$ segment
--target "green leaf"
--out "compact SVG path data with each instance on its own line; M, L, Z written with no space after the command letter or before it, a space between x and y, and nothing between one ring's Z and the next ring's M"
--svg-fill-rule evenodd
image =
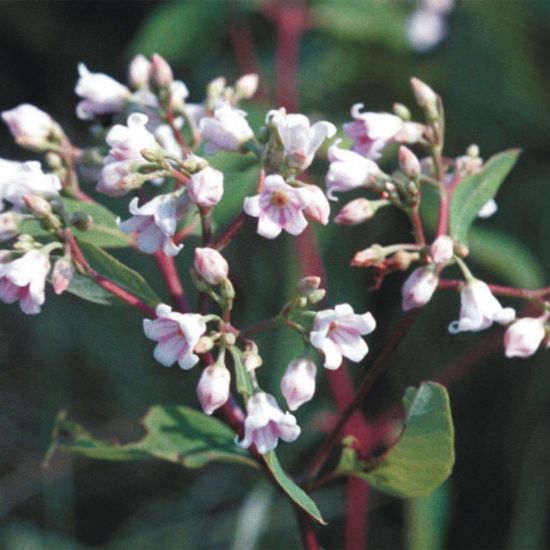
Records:
M120 286L137 297L145 303L153 307L162 301L150 287L142 276L103 250L90 243L79 241L79 243L86 259L92 268L102 275Z
M101 305L115 305L120 304L119 300L112 294L99 285L89 277L79 273L75 273L67 290L69 292L82 299Z
M272 451L263 455L265 461L275 480L284 491L291 499L295 503L317 521L324 525L326 524L321 515L320 511L315 503L285 472L282 468L274 451Z
M257 467L257 463L249 457L247 453L235 444L233 430L218 420L186 407L173 405L158 405L150 408L143 420L143 426L146 432L145 436L138 441L122 445L111 441L103 441L94 437L77 422L67 419L65 411L59 413L53 428L51 446L47 453L46 460L57 450L80 455L95 459L114 461L159 459L175 463L188 468L199 468L212 461L227 461L238 462Z
M501 185L517 161L520 151L519 149L512 149L495 155L489 159L479 173L468 175L462 180L453 193L451 206L449 223L451 236L460 242L466 243L468 232L472 224L477 217L479 212L486 202L495 197Z
M250 375L243 364L240 350L232 346L230 349L233 359L235 368L237 392L248 397L250 397L254 392Z
M355 439L352 435L344 439L345 446L337 469L340 473L352 475L363 479L378 490L395 496L407 498L425 496L430 494L450 476L454 462L454 431L451 414L448 393L442 385L432 382L424 382L418 388L408 387L404 397L405 418L403 432L399 440L387 453L375 467L360 458L353 447Z

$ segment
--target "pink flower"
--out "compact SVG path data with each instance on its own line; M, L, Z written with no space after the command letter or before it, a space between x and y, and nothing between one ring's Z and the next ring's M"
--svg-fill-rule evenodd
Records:
M336 224L350 225L354 225L362 223L372 218L375 212L372 202L365 198L357 198L346 204L338 213L334 220Z
M197 388L197 396L205 414L210 415L217 409L222 406L227 402L229 395L231 377L228 369L222 366L212 365L204 369L201 375Z
M371 181L380 171L378 165L373 161L365 158L358 153L339 148L336 144L330 147L328 153L330 164L326 179L327 195L330 200L338 200L333 196L334 192L343 192L362 187L368 187Z
M407 279L404 284L402 290L402 307L405 312L415 308L423 307L431 298L437 288L439 280L434 271L433 267L422 267L414 270Z
M111 196L121 196L129 192L130 188L137 187L144 181L144 177L136 178L138 168L148 162L140 153L145 149L162 151L154 136L146 128L148 116L138 113L134 113L127 118L127 126L117 124L111 128L105 139L111 148L108 155L104 160L104 164L97 187L97 190Z
M149 81L151 73L151 63L144 55L140 54L131 59L128 69L128 81L133 88L138 89L145 87Z
M461 292L461 304L460 317L458 321L453 321L449 326L449 332L456 333L467 331L480 331L490 327L494 321L503 324L511 322L515 317L515 312L513 308L503 308L496 298L495 298L487 284L476 279L467 283Z
M21 146L41 151L47 149L50 144L50 140L55 135L60 136L62 132L60 127L48 114L34 106L29 104L23 104L11 110L2 112L2 117L16 141Z
M155 53L151 57L150 76L152 81L159 87L169 87L173 81L173 72L167 61L160 55Z
M218 285L227 279L229 268L227 262L219 252L211 248L196 248L195 251L194 266L199 275L209 283L213 285Z
M527 358L535 353L546 335L545 324L548 319L548 313L538 318L525 317L518 320L511 324L506 331L504 337L505 355L510 358L515 357Z
M251 140L255 137L246 119L243 111L231 108L229 105L225 104L216 109L213 117L206 117L201 119L199 125L200 130L204 138L207 142L204 149L207 154L212 154L220 150L231 152L238 152L246 142Z
M102 114L113 113L121 111L129 100L131 94L128 88L107 75L100 73L91 73L83 63L79 63L78 68L80 77L75 88L75 93L83 99L78 103L76 111L78 118L85 120L91 119L97 114Z
M330 205L325 195L321 189L315 185L305 185L301 188L310 193L310 201L308 205L304 210L304 214L308 220L315 221L323 225L327 225L329 221L330 211Z
M6 251L2 251L0 257L0 300L5 303L12 303L18 300L22 311L27 314L36 314L41 311L41 307L45 300L45 291L46 279L51 266L47 255L37 250L31 250L22 256L10 262L11 254Z
M308 118L301 114L287 114L283 109L276 111L272 111L268 115L276 126L284 148L284 159L287 166L292 169L301 172L308 168L311 164L316 152L322 144L326 138L334 137L336 129L332 123L324 121L317 122L311 126Z
M454 251L454 242L452 238L446 235L440 235L432 244L430 247L430 255L432 259L435 264L445 264L453 257Z
M303 232L308 223L303 212L311 202L311 193L302 187L296 188L289 186L280 175L272 175L266 177L263 190L258 196L244 198L244 210L248 215L259 218L258 227L258 232L261 236L271 239L277 237L283 229L292 235L297 235Z
M291 360L280 383L281 391L287 402L288 406L291 411L295 410L303 404L311 400L315 392L315 385L316 365L308 358L303 357L292 361Z
M191 369L200 359L193 351L199 340L206 330L206 325L201 315L197 314L173 312L171 307L165 304L159 304L156 309L156 320L144 319L143 324L145 334L149 339L158 341L154 351L154 358L167 368L177 362L182 369Z
M136 245L143 252L152 254L161 248L167 256L176 256L184 245L176 246L172 238L175 234L178 219L186 212L186 205L182 196L171 193L157 196L142 206L138 206L140 200L136 197L130 202L129 207L130 213L134 216L122 222L117 220L118 227L122 231L129 234L134 233L138 234Z
M211 167L207 167L192 175L187 185L187 188L191 201L202 208L210 208L216 205L222 198L224 189L223 184L223 173Z
M247 407L248 414L245 420L245 434L243 440L238 443L241 448L249 448L253 443L260 454L264 454L273 450L277 447L279 437L287 442L294 442L299 436L301 431L298 425L295 417L288 412L283 413L273 396L264 392L260 392L255 394L248 400Z
M313 329L310 335L310 341L312 345L323 352L325 356L325 367L332 370L337 369L341 363L344 356L352 361L357 362L362 360L368 352L368 346L361 337L372 332L376 326L376 322L370 312L361 315L355 314L350 304L339 304L333 309L322 310L315 315Z

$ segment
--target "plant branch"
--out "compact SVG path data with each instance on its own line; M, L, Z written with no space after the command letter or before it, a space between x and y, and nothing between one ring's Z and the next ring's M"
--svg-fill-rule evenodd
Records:
M177 311L184 313L188 311L188 307L183 287L181 283L173 257L168 256L160 250L154 253L155 259L163 277L171 298L173 306Z

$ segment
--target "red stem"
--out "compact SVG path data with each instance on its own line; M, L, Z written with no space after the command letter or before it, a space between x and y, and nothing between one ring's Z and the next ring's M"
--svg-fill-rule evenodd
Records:
M155 258L171 297L173 307L178 311L184 313L188 311L188 308L183 287L180 281L173 257L168 256L161 251L157 251L154 255Z
M488 286L494 294L511 297L528 299L537 298L543 298L545 295L550 294L550 287L547 287L539 289L528 289L516 288L499 285L489 284ZM439 280L439 289L460 290L464 285L464 281L452 279Z
M246 218L245 212L241 212L234 218L220 236L214 240L210 247L217 250L221 250L226 247L237 233L243 224Z
M347 479L346 486L346 504L347 508L346 515L347 518L353 518L357 521L346 521L346 550L357 550L366 548L366 538L368 515L368 510L370 489L369 485L360 479L351 476Z
M450 194L448 188L440 188L440 197L439 214L437 228L436 233L436 237L447 234L448 230L449 213L450 203Z
M312 522L310 518L305 512L300 509L295 509L297 518L300 529L301 538L303 546L306 550L319 550L320 548L319 544L316 537Z

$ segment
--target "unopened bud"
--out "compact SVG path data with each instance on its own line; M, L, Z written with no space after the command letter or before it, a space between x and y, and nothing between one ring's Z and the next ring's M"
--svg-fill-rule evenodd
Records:
M438 112L437 108L438 96L429 86L420 80L413 77L410 81L414 95L419 106L425 110L428 115L432 117L437 116Z
M221 296L226 303L226 308L228 305L230 306L235 297L235 292L234 288L229 279L225 279L221 284L220 291Z
M385 256L384 247L375 244L368 248L363 250L356 253L351 262L351 265L357 267L368 267L372 265L376 264L384 260Z
M321 278L316 276L308 276L303 278L297 283L297 287L298 293L302 296L307 298L310 294L319 288L321 284Z
M142 88L148 84L151 73L151 63L144 55L140 54L133 58L128 67L128 82L132 88L138 89Z
M0 214L0 242L8 240L16 236L20 233L21 222L21 218L16 212L8 211Z
M230 383L231 377L228 369L217 365L211 365L202 372L197 388L197 396L205 414L210 415L217 409L225 404L229 396Z
M413 257L411 254L403 250L399 250L393 255L392 260L392 264L396 269L404 271L408 269L411 264Z
M223 333L221 338L221 342L224 346L229 347L234 346L236 342L236 335L230 332L225 332L227 333Z
M453 257L453 253L454 243L451 237L444 235L440 235L432 244L430 247L430 254L434 263L439 264L445 264Z
M354 225L362 223L372 218L375 213L376 209L373 204L375 201L371 201L365 198L359 198L351 201L343 207L334 219L335 223L345 225ZM383 202L387 204L387 200Z
M16 242L14 243L13 248L15 250L25 252L36 248L37 244L32 236L27 234L24 234L19 236Z
M171 67L161 55L154 53L151 58L151 79L155 85L161 88L165 88L169 87L173 80L173 73Z
M55 293L59 295L66 291L70 284L75 274L75 270L71 261L67 258L60 258L55 263L52 272L52 285Z
M420 175L421 171L421 167L419 159L416 156L411 150L404 146L400 146L398 155L400 167L403 173L407 176L414 179Z
M310 304L315 304L323 300L326 294L326 290L324 289L318 289L310 293L307 299Z
M38 218L44 218L52 214L52 209L51 205L48 201L41 197L37 195L28 194L23 196L23 200L29 212Z
M245 349L242 355L243 364L248 372L252 372L263 364L263 360L259 354L258 346L254 341L248 340L245 345Z
M70 223L74 226L81 231L88 231L92 229L94 225L93 219L89 214L82 212L75 212L70 219Z
M196 173L204 169L209 166L208 161L202 157L190 154L181 162L181 166L188 172L192 174Z
M472 158L478 158L480 154L480 150L478 145L474 144L473 144L468 147L466 152L467 156L471 157Z
M410 121L411 119L411 114L409 109L404 105L399 103L395 103L393 106L393 112L400 118L404 121Z
M243 98L248 99L252 97L256 92L259 82L259 78L258 74L254 73L250 73L242 76L236 81L235 86L235 90L238 95Z
M212 338L208 336L202 335L199 339L196 345L195 344L194 352L200 354L206 353L210 351L214 346L214 342Z
M226 87L226 79L223 77L218 77L213 80L207 85L207 96L208 102L214 103L215 101L223 95Z
M431 298L437 288L438 282L438 278L432 268L428 267L421 267L413 271L409 276L405 282L402 289L402 307L404 311L408 311L412 309L424 306Z
M455 255L461 258L466 258L469 254L469 250L468 246L467 246L462 243L455 242L453 250Z
M164 157L162 149L151 149L145 148L141 150L140 149L140 153L143 158L149 162L156 164L160 164L164 161Z
M309 359L304 357L292 361L288 366L280 384L281 391L287 402L289 409L293 411L303 404L311 400L315 392L315 387L316 365Z
M201 276L205 280L212 285L216 285L220 284L227 279L229 267L227 262L217 250L210 248L195 248L194 266L196 270Z
M58 153L51 151L45 154L45 159L48 165L51 170L56 171L63 169L63 162L60 155Z

